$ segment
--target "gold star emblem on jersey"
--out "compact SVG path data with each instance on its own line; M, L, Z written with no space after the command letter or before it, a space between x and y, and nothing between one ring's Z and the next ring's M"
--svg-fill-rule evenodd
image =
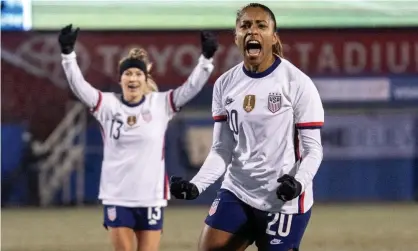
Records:
M136 116L128 116L127 119L127 124L130 126L134 126L132 125L136 124L137 121Z
M244 99L243 106L243 107L246 112L250 112L254 109L255 105L255 101L256 99L255 95L246 95Z

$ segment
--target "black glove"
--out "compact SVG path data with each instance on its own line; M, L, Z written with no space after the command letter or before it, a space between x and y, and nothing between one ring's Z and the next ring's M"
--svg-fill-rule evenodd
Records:
M294 177L287 174L285 174L276 181L280 183L280 184L277 189L276 192L278 198L283 201L289 201L297 197L301 194L302 187L301 183L294 178Z
M70 24L61 29L60 33L59 34L58 41L60 45L61 51L64 54L70 54L74 49L75 44L77 37L79 29L80 28L76 28L74 31L72 28L72 24Z
M201 36L202 54L203 54L205 58L209 59L213 57L218 48L218 43L215 36L212 32L204 31L201 32Z
M198 188L194 184L182 179L183 178L179 177L172 176L170 179L171 184L170 185L170 191L173 196L178 199L192 200L198 198L199 194Z

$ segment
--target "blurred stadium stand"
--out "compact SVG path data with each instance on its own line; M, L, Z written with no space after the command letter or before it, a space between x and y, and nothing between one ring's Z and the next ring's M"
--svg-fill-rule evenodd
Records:
M43 179L41 185L49 184L50 193L37 192L46 198L43 204L50 204L97 203L97 198L102 152L102 143L99 128L95 122L85 109L80 109L69 90L61 68L59 52L56 41L57 29L70 21L82 28L77 46L79 63L88 81L103 91L118 91L116 72L118 59L133 46L141 46L147 49L154 63L154 75L161 89L165 90L176 87L187 78L200 52L198 28L216 29L221 47L216 59L215 73L205 88L170 125L167 133L166 156L168 173L193 177L205 157L211 142L211 122L210 110L213 81L222 73L241 60L233 41L234 10L241 6L241 2L222 5L228 14L225 18L213 18L200 5L192 6L199 13L208 14L200 23L190 22L183 9L173 12L155 2L137 6L141 13L148 8L165 16L184 17L171 26L149 16L136 15L136 23L119 17L131 14L129 9L118 10L118 16L114 16L111 7L86 4L85 12L75 18L81 3L66 1L57 5L34 1L33 6L33 28L29 31L3 31L2 39L2 183L10 185L2 191L2 206L36 204L33 200L32 177L43 166ZM314 79L326 106L326 119L323 131L324 161L316 178L315 191L317 200L331 202L362 201L411 201L418 198L418 47L417 16L409 11L402 17L390 15L391 6L382 5L375 8L355 4L307 5L305 10L312 15L338 10L326 20L310 16L303 18L297 4L272 4L277 16L280 36L285 46L285 56ZM27 171L23 152L27 144L21 139L25 132L30 132L37 143L36 149L32 149L34 156L46 152L50 154L37 160L35 171ZM110 21L101 25L90 21L93 14L101 8L112 18L99 18ZM193 204L210 204L217 187L213 187ZM367 21L355 18L355 13L360 10L369 13ZM291 13L296 19L281 18L282 13ZM52 15L62 15L58 22L50 22ZM113 26L111 20L126 20Z

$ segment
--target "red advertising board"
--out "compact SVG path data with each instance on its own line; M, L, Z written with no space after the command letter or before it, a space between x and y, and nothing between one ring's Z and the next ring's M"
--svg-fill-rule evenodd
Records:
M313 31L284 31L279 33L284 44L286 57L310 76L339 76L397 74L418 74L418 33L411 30L366 30L354 31L348 30ZM195 31L167 32L154 32L150 31L136 32L97 32L81 31L78 46L78 52L79 63L88 80L97 85L113 83L117 81L117 62L134 46L142 46L147 50L154 64L154 76L160 85L177 85L183 82L191 71L200 53L199 33ZM59 60L56 33L43 33L29 32L27 33L4 33L2 41L2 50L16 66L31 72L37 77L41 76L48 79L54 84L60 86L65 85ZM240 53L235 45L232 31L219 31L218 35L221 46L215 62L216 67L211 83L221 74L236 64L241 60Z

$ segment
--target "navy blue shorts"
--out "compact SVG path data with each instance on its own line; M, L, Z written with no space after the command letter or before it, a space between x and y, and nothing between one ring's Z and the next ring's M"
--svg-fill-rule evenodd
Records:
M163 225L163 207L156 207L134 208L124 207L120 206L116 206L104 205L104 226L107 230L107 227L125 227L130 228L134 230L161 230Z
M221 189L218 194L211 207L205 222L210 227L237 235L251 242L255 242L256 246L261 250L270 251L287 251L291 249L298 250L304 233L310 219L311 211L301 214L294 214L292 215L280 213L270 213L256 209L246 204L237 198L234 194L227 190Z

